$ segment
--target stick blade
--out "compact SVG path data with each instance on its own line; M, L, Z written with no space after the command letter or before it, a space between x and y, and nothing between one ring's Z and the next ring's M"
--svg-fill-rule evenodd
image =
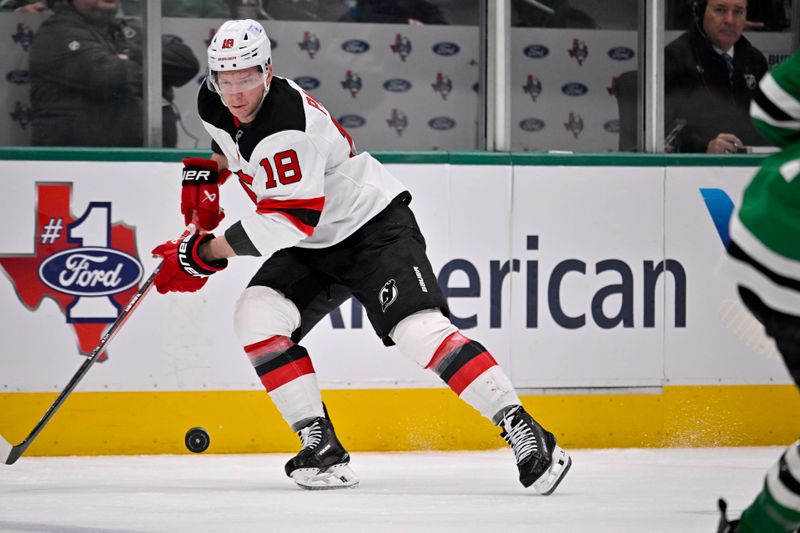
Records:
M0 463L7 464L13 464L17 458L10 459L13 448L13 446L6 441L1 435L0 438Z

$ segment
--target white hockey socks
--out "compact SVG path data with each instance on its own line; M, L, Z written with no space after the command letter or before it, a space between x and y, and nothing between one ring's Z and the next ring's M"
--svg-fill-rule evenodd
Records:
M244 348L263 385L283 417L296 433L309 419L325 416L315 372L310 358L305 348L292 342L288 337L278 335L257 343L249 345Z
M441 344L426 367L434 371L459 397L494 423L499 423L495 419L506 407L522 404L511 382L488 351L479 343L456 332L449 335Z

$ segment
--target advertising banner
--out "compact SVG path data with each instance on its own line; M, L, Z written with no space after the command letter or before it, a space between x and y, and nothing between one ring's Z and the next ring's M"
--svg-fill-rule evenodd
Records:
M454 323L488 348L520 388L657 387L666 384L789 383L780 361L757 356L728 331L720 318L720 307L736 301L734 286L713 272L723 249L718 222L729 214L718 206L735 203L752 168L548 167L461 165L389 165L414 195L412 205L427 240L431 262L448 299ZM7 391L47 391L59 388L155 266L149 250L183 230L178 207L180 165L175 163L53 162L6 162L11 176L3 209L15 229L0 236L0 266L6 277L0 285L4 354L0 361L0 385ZM243 390L261 387L233 332L232 318L236 300L261 262L260 258L239 258L197 294L150 294L128 322L82 386L87 390ZM392 388L441 387L436 377L378 341L360 304L351 300L323 321L306 340L323 388ZM227 225L253 208L234 182L221 191Z

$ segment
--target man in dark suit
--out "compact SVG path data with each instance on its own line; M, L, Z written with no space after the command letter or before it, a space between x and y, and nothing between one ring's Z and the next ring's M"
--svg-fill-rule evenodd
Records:
M749 145L767 145L767 141L756 131L749 118L749 106L760 80L768 70L766 58L742 34L746 22L747 0L710 0L695 2L695 25L666 47L665 54L665 126L669 132L678 123L686 123L671 149L682 152L734 153Z

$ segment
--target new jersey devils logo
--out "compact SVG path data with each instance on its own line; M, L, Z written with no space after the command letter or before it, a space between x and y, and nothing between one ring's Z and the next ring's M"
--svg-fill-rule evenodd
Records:
M382 310L385 314L387 308L395 301L398 295L398 290L394 279L391 279L386 282L380 290L378 296L379 302L381 305Z

